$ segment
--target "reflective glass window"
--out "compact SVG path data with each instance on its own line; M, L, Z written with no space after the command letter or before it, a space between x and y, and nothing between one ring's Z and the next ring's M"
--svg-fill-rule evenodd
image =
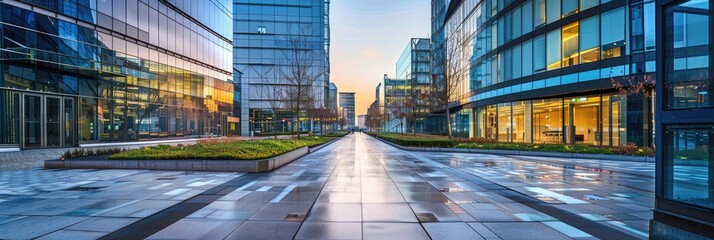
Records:
M664 171L665 198L672 200L710 209L714 209L714 200L711 196L714 182L710 179L712 176L712 166L714 159L714 153L711 148L714 144L714 126L708 125L677 125L675 126L667 126L665 133L665 149L664 153L665 173Z
M580 48L580 59L582 63L586 63L591 62L598 61L600 56L599 31L599 17L596 15L580 22L580 30L579 32L581 36L579 39L580 43L579 50Z
M709 74L710 70L710 54L709 34L710 34L708 1L687 1L674 8L668 8L666 19L667 33L665 55L666 70L665 77L665 96L667 109L692 108L709 107L714 106L714 98L712 94L714 88Z
M546 39L544 35L543 35L536 37L533 41L533 66L534 72L540 72L545 71L546 67Z
M556 21L560 19L561 15L561 5L560 0L547 0L547 13L546 20L547 18L547 23L551 23Z
M534 24L532 24L536 27L540 27L546 23L546 0L533 0L534 5L533 8L533 18Z
M583 11L590 8L598 5L599 4L599 0L580 0L580 10Z
M604 59L618 57L624 55L625 39L625 17L625 7L617 9L601 14L601 42L602 58Z
M522 44L522 76L528 76L532 74L533 72L533 44L531 40L527 41Z
M561 67L561 30L559 29L547 33L547 41L546 61L548 70L557 69Z
M521 10L522 14L522 18L521 25L523 34L530 32L533 28L534 23L533 19L533 1L530 0L523 4Z
M578 12L578 4L579 0L562 0L562 16L565 17L574 14Z

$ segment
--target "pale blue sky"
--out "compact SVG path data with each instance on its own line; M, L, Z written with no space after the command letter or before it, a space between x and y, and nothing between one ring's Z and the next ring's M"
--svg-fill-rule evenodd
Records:
M331 81L335 83L340 91L351 91L356 92L356 114L365 114L369 105L374 99L374 90L385 74L395 76L395 66L397 59L411 38L420 37L428 37L430 32L430 0L332 0L330 16L332 37L331 42Z

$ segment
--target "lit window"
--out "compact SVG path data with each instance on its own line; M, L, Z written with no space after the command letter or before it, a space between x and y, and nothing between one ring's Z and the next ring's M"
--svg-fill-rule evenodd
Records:
M579 24L577 21L562 28L562 37L563 67L574 65L579 63L579 54L578 50L579 38Z
M266 27L264 26L259 26L258 29L258 33L263 34L267 33L266 32Z

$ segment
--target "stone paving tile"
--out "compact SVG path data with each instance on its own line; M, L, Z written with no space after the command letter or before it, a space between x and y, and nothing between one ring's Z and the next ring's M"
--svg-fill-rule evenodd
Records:
M590 239L594 237L567 223L557 211L570 213L597 224L599 229L626 233L633 238L646 238L647 220L651 217L652 179L630 175L636 165L588 162L590 167L633 168L619 172L596 171L562 166L568 162L543 159L527 159L481 154L405 152L362 134L354 134L272 172L251 178L221 190L221 196L202 195L200 199L192 197L244 174L106 170L22 170L0 175L0 236L3 228L11 229L20 225L36 224L38 216L23 215L29 213L54 217L77 218L75 222L49 224L45 230L21 233L38 237L72 236L83 238L115 231L152 214L166 214L165 209L183 201L209 203L193 210L183 219L171 220L165 229L143 229L151 232L151 239L465 239ZM550 205L549 215L536 209L544 203Z
M51 217L39 216L32 216L4 223L0 225L0 239L28 239L40 237L47 234L77 223L85 220L88 218L80 217L56 216Z
M237 220L225 221L221 220L201 219L184 219L178 221L164 229L149 237L146 239L223 239L230 235L243 221Z
M423 223L423 225L429 235L433 239L456 240L480 240L485 238L477 233L477 231L472 228L466 223L459 222L457 223Z
M107 234L104 232L80 231L66 230L59 230L46 235L36 239L41 240L65 240L69 239L76 240L90 240L99 238Z
M239 239L270 240L293 239L300 226L299 222L266 221L265 221L247 221L242 224L230 235L225 238L226 240Z

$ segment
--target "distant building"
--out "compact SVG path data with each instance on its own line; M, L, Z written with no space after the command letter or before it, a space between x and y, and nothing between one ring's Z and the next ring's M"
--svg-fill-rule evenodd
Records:
M333 83L331 82L329 85L328 98L327 107L331 109L337 110L339 108L338 103L338 90L337 86Z
M357 116L357 126L360 128L366 128L366 119L367 115L366 114L362 114Z
M346 123L345 127L351 128L355 126L355 92L339 92L339 98L340 114L346 119Z
M301 1L269 1L235 0L229 9L233 9L233 59L234 70L242 72L242 76L236 84L236 97L241 106L234 108L240 113L234 113L240 118L242 135L248 135L252 132L280 132L295 125L294 120L296 114L286 110L279 110L285 106L276 107L274 103L282 101L275 92L293 91L296 85L289 81L291 73L290 68L310 68L307 79L319 75L312 85L312 95L315 101L313 105L323 107L327 105L329 86L330 27L329 22L329 0ZM310 130L312 121L304 117L300 121L301 131ZM292 126L288 120L281 126L274 126L273 118L293 119Z

